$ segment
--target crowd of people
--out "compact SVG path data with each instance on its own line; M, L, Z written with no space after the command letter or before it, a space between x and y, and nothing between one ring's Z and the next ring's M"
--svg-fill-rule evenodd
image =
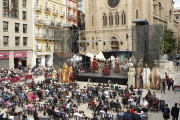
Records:
M170 118L170 114L172 115L174 120L178 117L179 112L176 103L174 107L170 110L164 100L160 100L154 91L148 90L147 95L142 97L143 89L134 89L133 85L129 86L128 85L124 88L118 84L108 83L109 84L95 82L87 83L87 85L82 87L76 81L68 83L61 83L57 80L51 80L45 77L45 80L37 81L23 81L16 83L4 82L0 84L1 91L0 96L1 98L0 103L1 107L0 111L0 120L3 120L19 118L21 120L26 120L26 118L32 118L35 120L67 119L68 120L74 119L79 120L116 120L148 120L148 111L158 112L160 109L162 112L165 120ZM32 69L33 75L48 73L54 69L45 69L41 67L35 67ZM92 116L86 115L86 109L78 109L81 104L87 104L87 108L92 111ZM167 83L164 80L163 85L165 86L167 84L169 89L173 83L172 79L166 78ZM25 70L21 70L21 75L23 71L24 72L28 73L28 71L24 69ZM14 69L13 74L17 74ZM165 89L163 88L163 89L165 93ZM4 74L7 72L3 72Z

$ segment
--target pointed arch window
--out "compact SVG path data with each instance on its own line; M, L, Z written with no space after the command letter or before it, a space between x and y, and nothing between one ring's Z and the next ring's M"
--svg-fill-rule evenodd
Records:
M122 25L126 25L126 15L124 11L123 11L121 15L122 21Z
M109 18L109 26L113 26L113 17L112 13L110 13Z
M115 19L115 25L119 25L119 16L118 12L116 12Z
M103 19L103 26L107 26L107 17L105 13L104 12Z
M138 19L138 10L136 10L136 19Z
M92 14L92 27L94 24L93 18L94 19Z

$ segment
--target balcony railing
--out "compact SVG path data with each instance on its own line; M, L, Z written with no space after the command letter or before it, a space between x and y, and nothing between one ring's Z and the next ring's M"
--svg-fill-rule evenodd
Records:
M72 6L68 5L69 8L72 8L70 7Z
M53 14L58 14L58 10L53 10Z
M26 8L26 4L22 4L22 7L25 8Z
M46 46L46 50L50 50L50 46Z
M35 23L38 24L43 24L43 20L39 19L35 19Z
M39 5L35 4L35 10L37 11L41 11L42 9L42 5Z
M42 46L38 46L37 44L36 49L37 50L42 50Z
M74 15L68 15L69 19L70 18L76 19L76 16Z
M8 28L3 28L3 32L8 32Z
M43 38L46 39L50 39L48 40L52 39L51 40L55 37L53 35L45 34L43 34Z
M39 38L43 38L43 34L38 33L34 34L37 36L34 37Z
M46 12L51 12L51 8L47 7L45 7L44 10Z
M60 16L65 16L65 12L60 12Z

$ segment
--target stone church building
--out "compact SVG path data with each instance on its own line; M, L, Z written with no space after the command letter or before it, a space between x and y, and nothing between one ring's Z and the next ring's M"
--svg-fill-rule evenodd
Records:
M157 24L167 25L169 30L170 29L174 32L174 36L177 37L178 35L178 24L174 19L174 5L173 0L86 0L85 3L85 39L90 41L95 40L106 40L105 45L104 42L89 42L89 46L88 47L86 43L86 51L88 51L92 53L93 54L98 54L102 51L108 50L125 51L132 51L132 26L136 24L132 23L132 19L145 18L146 18L150 25ZM117 39L121 41L114 41L112 45L111 39ZM120 44L122 40L123 44ZM128 39L127 37L128 34Z

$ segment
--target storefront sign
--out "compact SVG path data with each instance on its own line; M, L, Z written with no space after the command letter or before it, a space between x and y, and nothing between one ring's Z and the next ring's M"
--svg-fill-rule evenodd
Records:
M8 59L9 57L9 53L0 53L0 59Z
M42 56L37 56L37 58L42 58Z
M14 58L26 58L27 56L27 52L14 52Z

